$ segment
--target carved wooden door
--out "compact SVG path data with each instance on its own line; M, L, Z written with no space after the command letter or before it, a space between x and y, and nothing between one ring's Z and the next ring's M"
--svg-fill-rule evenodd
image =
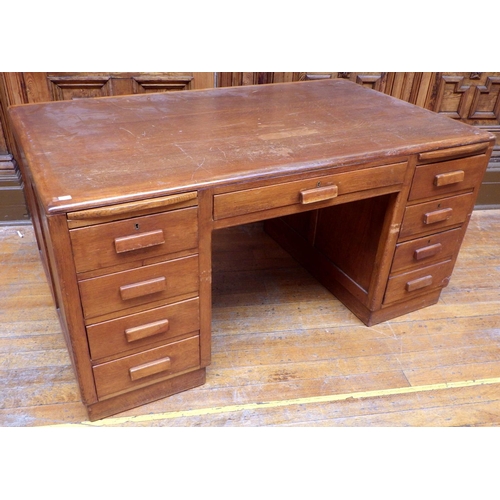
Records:
M500 126L500 73L468 73L434 73L426 101L425 107L434 111L473 125L488 126Z

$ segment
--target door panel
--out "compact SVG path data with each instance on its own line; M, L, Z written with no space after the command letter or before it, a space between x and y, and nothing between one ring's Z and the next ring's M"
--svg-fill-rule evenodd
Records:
M491 127L500 125L500 73L485 73L455 72L453 73L435 73L429 91L425 104L426 108L473 125L487 126Z
M90 97L99 97L154 92L158 92L210 88L214 86L214 78L213 73L85 73L37 72L39 73L21 73L21 78L14 93L21 94L21 86L25 86L26 94L21 98L23 102L35 102L54 101Z

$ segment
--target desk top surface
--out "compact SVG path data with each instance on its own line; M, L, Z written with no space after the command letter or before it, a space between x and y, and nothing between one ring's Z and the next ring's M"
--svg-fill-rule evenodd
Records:
M488 133L344 80L327 80L167 93L86 99L16 106L9 109L16 135L26 157L42 203L50 214L154 197L239 181L301 173L328 166L339 167L375 160L390 161L394 158L418 152L475 143L492 139Z

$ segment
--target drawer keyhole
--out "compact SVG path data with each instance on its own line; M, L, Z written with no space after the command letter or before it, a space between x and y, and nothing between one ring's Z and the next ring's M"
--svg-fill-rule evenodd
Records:
M135 229L138 230L139 230L139 225L137 222L135 225Z

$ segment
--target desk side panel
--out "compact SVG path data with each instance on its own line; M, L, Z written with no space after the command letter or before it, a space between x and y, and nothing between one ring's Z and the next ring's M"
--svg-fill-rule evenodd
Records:
M47 256L52 277L60 322L79 385L83 402L87 405L97 402L97 398L90 360L90 356L79 292L69 234L65 215L50 216L40 213L46 246Z

